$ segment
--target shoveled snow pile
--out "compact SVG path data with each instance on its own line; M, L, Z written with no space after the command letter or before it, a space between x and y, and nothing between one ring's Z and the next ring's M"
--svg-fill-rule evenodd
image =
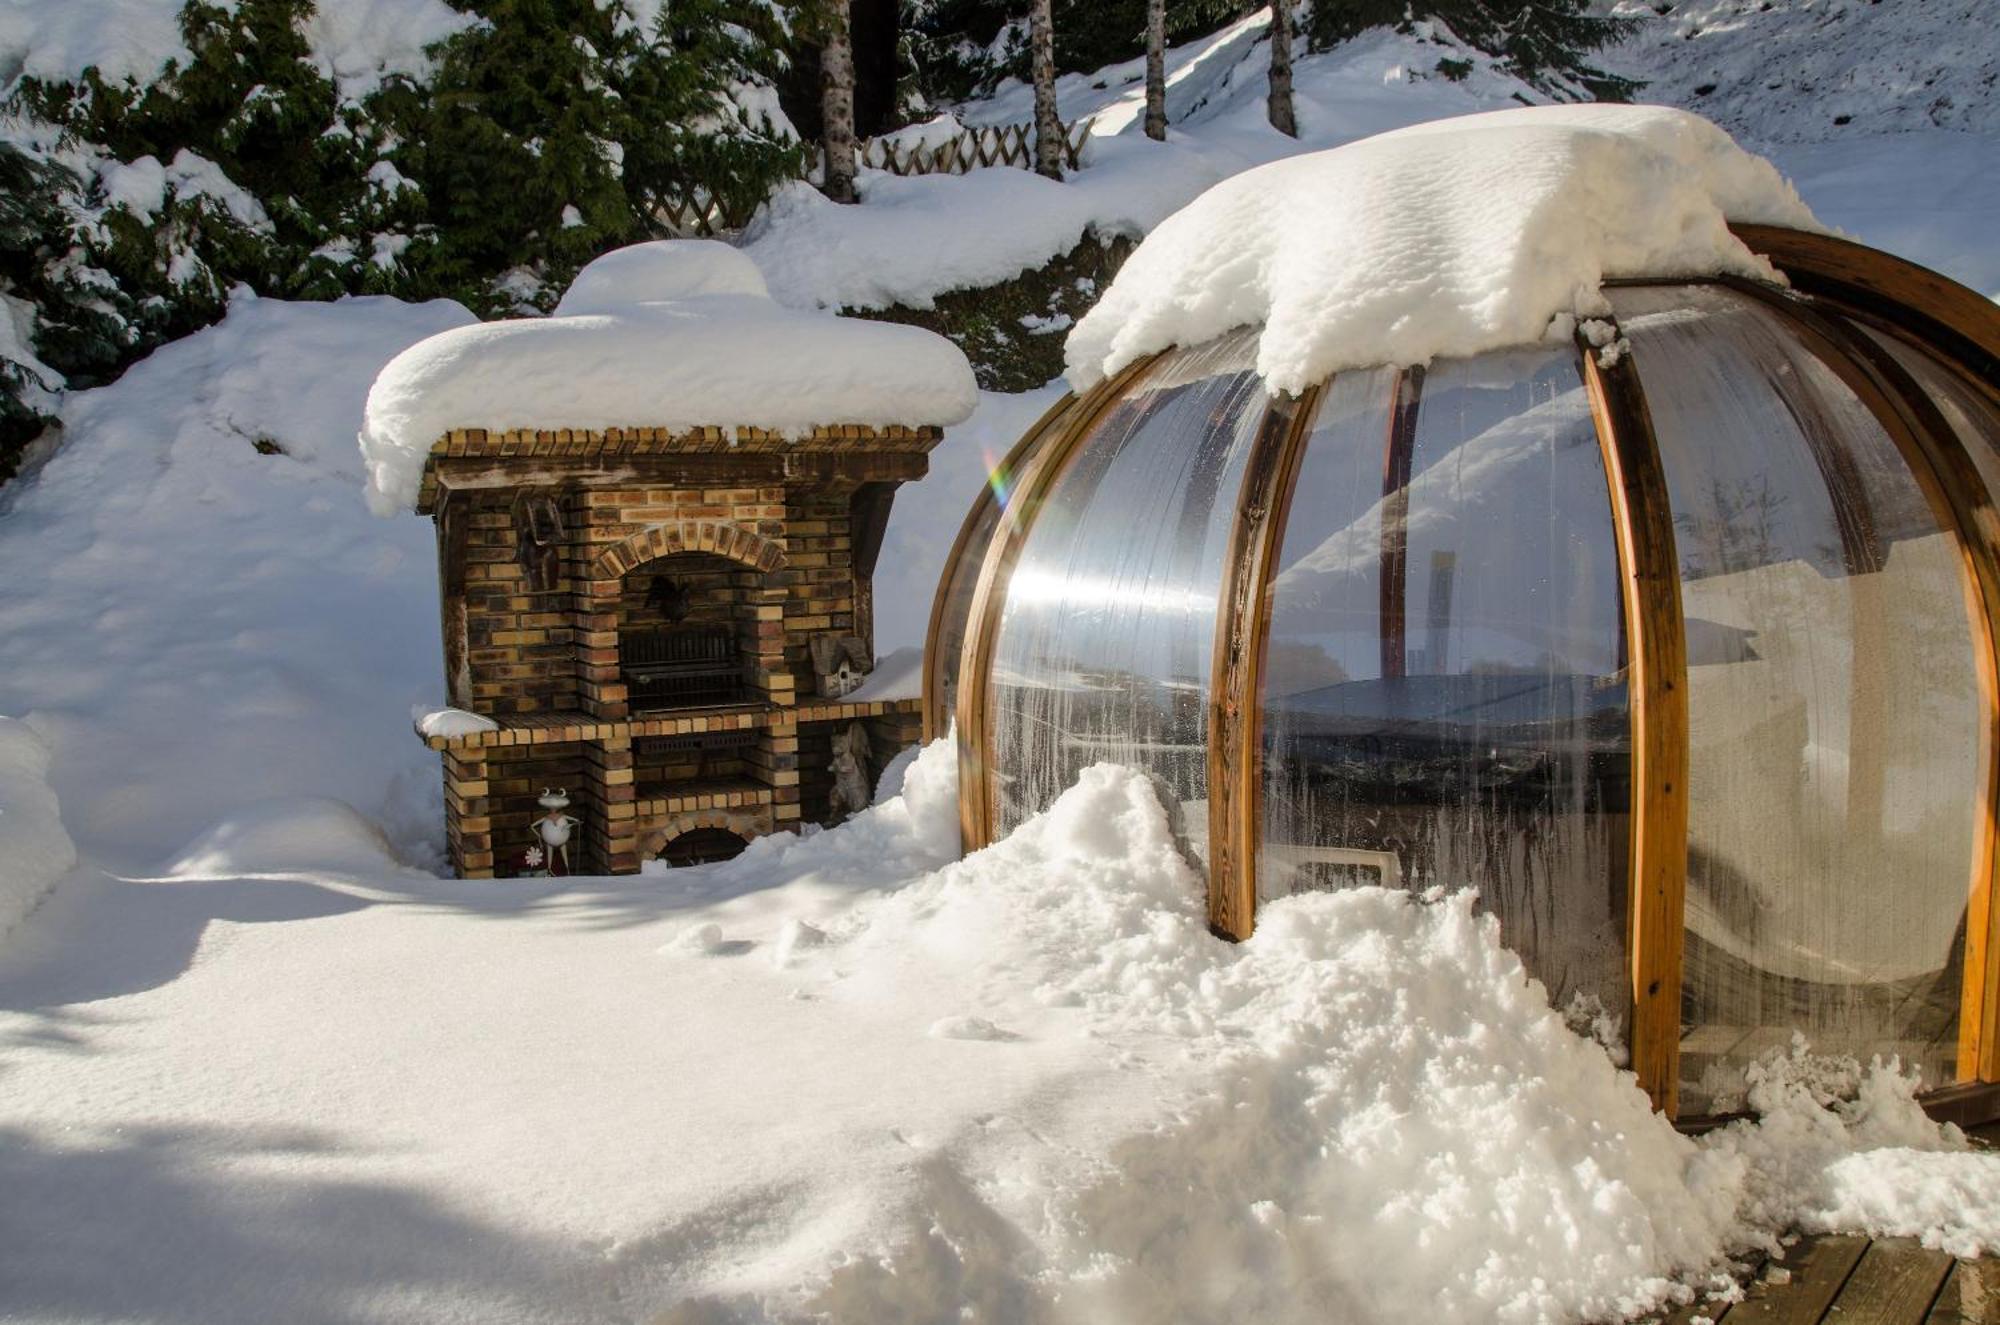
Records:
M1776 273L1728 232L1729 220L1822 229L1777 170L1697 115L1658 107L1586 105L1526 108L1424 124L1244 172L1215 187L1153 231L1067 342L1071 384L1084 387L1153 350L1199 343L1236 327L1261 326L1258 370L1275 389L1298 390L1339 367L1417 363L1537 340L1575 317L1603 314L1602 281L1613 277L1730 274L1772 280Z
M59 818L57 797L47 781L50 754L45 743L25 723L0 715L0 937L4 937L76 863L76 851Z
M369 474L369 502L382 515L413 505L429 448L449 429L749 426L793 433L821 424L946 425L966 419L978 399L971 368L952 343L919 328L854 320L781 307L770 299L754 261L716 241L669 239L618 249L586 267L554 317L491 322L442 333L403 352L383 369L369 395L361 443Z

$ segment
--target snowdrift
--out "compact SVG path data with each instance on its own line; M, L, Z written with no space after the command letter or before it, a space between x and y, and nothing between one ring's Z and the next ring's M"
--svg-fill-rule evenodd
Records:
M0 717L0 938L25 917L76 863L76 851L60 820L57 796L47 782L50 758L48 746L27 725L14 718Z

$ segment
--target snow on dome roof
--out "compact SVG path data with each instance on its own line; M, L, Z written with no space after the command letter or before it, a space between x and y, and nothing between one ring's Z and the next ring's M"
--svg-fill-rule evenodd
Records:
M1104 297L1078 324L1066 344L1068 377L1079 390L1152 351L1204 342L1235 327L1261 326L1257 369L1273 389L1296 391L1338 369L1385 364L1408 365L1534 341L1570 325L1563 315L1596 316L1609 311L1599 291L1605 278L1732 274L1776 282L1775 270L1728 231L1730 220L1824 231L1777 169L1700 116L1658 106L1578 105L1527 108L1433 121L1256 168L1222 181L1156 228L1129 259Z
M737 426L798 433L816 425L943 426L964 420L977 402L971 366L952 343L920 328L783 308L768 298L760 272L746 255L719 242L686 240L643 243L606 254L583 269L551 317L499 321L455 328L420 342L387 363L370 389L361 437L371 509L386 516L413 507L431 446L449 430Z

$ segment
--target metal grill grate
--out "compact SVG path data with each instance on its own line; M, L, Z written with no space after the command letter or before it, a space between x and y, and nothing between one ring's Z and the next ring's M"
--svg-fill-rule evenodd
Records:
M632 711L711 707L741 702L744 690L733 628L727 624L683 626L665 630L625 632L620 639L620 666Z

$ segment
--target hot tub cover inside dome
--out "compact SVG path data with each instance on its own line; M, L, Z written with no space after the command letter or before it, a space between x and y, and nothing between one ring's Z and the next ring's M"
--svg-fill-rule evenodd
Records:
M958 723L966 844L978 847L1041 808L1087 764L1108 758L1149 772L1208 878L1216 928L1248 937L1257 906L1292 891L1366 884L1473 886L1551 997L1619 1042L1655 1100L1686 1117L1741 1108L1746 1066L1798 1030L1832 1053L1899 1055L1949 1098L2000 1079L1992 950L2000 541L1989 493L2000 480L2000 318L1991 304L1933 274L1812 229L1802 211L1750 212L1791 226L1747 224L1721 200L1711 260L1587 281L1505 340L1432 344L1427 366L1366 354L1352 318L1339 331L1343 369L1280 390L1270 378L1272 323L1216 327L1199 294L1106 296L1101 309L1201 328L1200 339L1142 350L1037 424L968 518L935 603L925 691L933 730ZM1212 271L1331 269L1325 254L1287 255L1285 242L1340 248L1338 232L1251 228L1247 258L1210 233ZM1415 298L1463 315L1468 282L1448 272ZM1301 308L1262 310L1293 319L1288 346L1328 345ZM1610 355L1567 331L1575 313L1597 314ZM1150 238L1126 268L1155 283ZM1119 336L1085 321L1097 347Z

